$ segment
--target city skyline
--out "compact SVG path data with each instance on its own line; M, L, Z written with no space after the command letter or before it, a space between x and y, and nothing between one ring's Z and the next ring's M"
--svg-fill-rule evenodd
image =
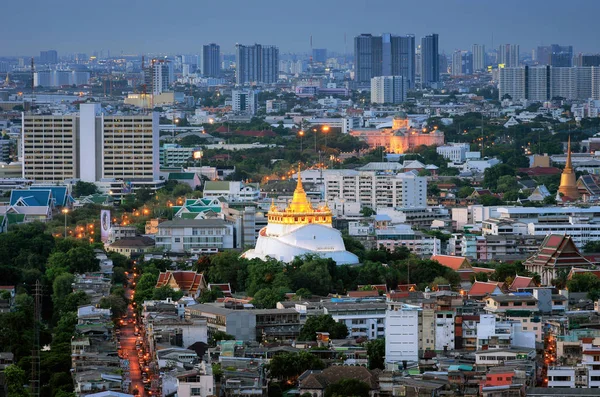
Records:
M11 15L0 28L0 40L1 56L19 56L38 55L40 50L55 49L62 53L110 51L113 56L123 54L200 52L203 44L214 42L221 45L222 53L234 53L236 43L274 45L279 47L282 52L309 52L311 35L314 48L326 48L333 52L352 53L354 37L362 33L414 34L418 39L434 32L440 35L440 52L450 53L457 49L469 50L476 41L491 50L502 44L519 44L524 51L543 45L556 43L573 45L575 52L600 52L600 48L595 39L595 16L600 10L600 3L575 0L569 8L563 8L557 13L559 2L555 0L519 2L515 0L506 0L501 8L492 3L469 0L446 1L431 0L424 15L421 2L398 2L353 0L322 3L314 0L308 0L301 8L288 6L271 0L263 0L262 7L242 7L241 1L232 1L226 15L220 16L224 10L220 5L208 4L181 0L175 10L155 12L164 5L154 0L126 2L107 0L102 8L94 9L95 21L76 13L81 4L71 0L62 0L62 7L48 7L39 0L33 0L27 10L17 3L7 3L4 8L5 15ZM144 26L137 26L135 20L144 21ZM42 8L44 12L30 12ZM153 22L157 28L148 28Z

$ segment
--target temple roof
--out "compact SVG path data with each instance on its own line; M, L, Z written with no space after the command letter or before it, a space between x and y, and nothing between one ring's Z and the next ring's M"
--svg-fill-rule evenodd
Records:
M551 234L545 238L537 252L525 261L524 265L534 266L553 267L551 268L562 267L591 267L592 263L585 258L579 251L575 245L571 237L565 235Z

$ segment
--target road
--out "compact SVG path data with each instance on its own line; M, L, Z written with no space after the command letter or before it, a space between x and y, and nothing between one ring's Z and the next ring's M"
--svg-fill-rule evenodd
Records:
M129 360L131 385L130 390L131 393L136 394L135 390L138 390L137 396L146 396L142 379L142 373L139 361L138 352L136 345L137 336L135 334L137 326L135 322L134 311L132 305L128 304L127 317L123 319L124 325L121 326L121 332L119 339L121 346L123 357ZM129 299L132 295L132 290L127 287L126 294Z

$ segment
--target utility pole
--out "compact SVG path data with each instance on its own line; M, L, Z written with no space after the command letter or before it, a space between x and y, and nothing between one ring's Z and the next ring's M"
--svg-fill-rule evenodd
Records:
M42 286L39 280L36 280L33 291L34 301L34 311L33 315L34 325L34 333L33 344L31 352L31 368L30 391L32 397L40 397L40 335L39 326L41 321L42 291Z

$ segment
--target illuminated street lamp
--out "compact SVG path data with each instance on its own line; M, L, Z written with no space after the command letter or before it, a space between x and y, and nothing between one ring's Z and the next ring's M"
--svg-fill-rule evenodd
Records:
M67 218L68 210L67 208L63 208L62 211L64 215L64 236L66 239L67 235Z
M306 133L302 130L301 129L298 133L298 134L300 137L301 146L300 150L302 153L303 149L303 137L305 134Z

